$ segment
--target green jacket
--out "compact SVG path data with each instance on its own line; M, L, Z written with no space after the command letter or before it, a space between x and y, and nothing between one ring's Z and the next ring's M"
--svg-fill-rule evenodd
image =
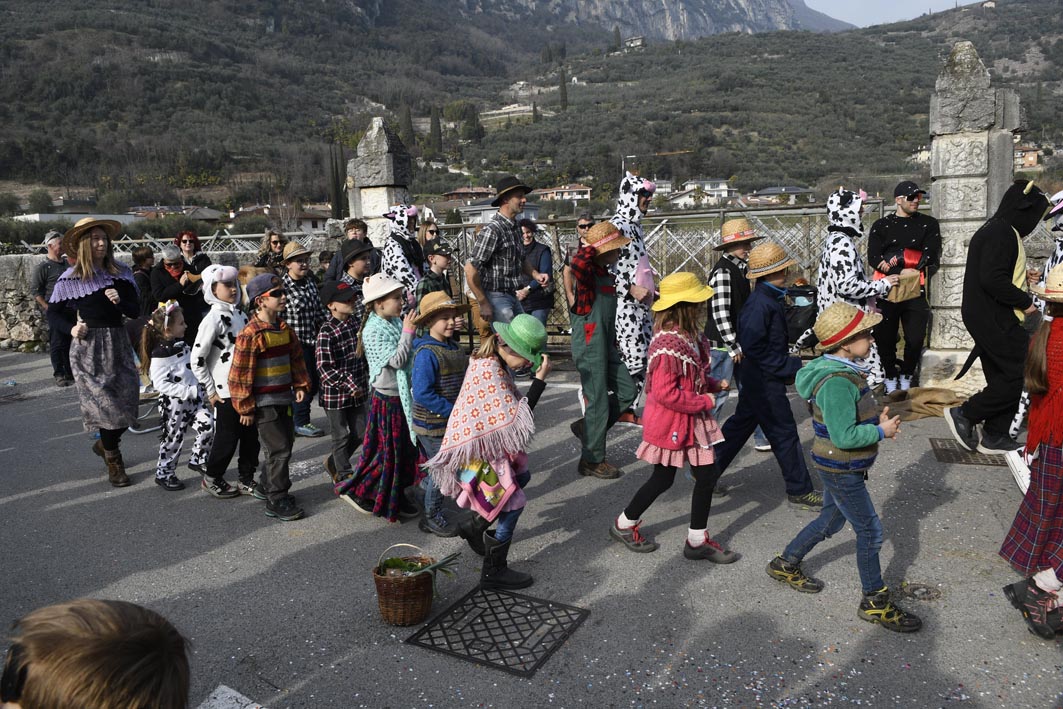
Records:
M884 435L877 424L879 412L878 407L864 377L856 370L842 362L820 356L809 363L797 373L795 382L798 393L812 403L814 437L812 452L813 463L821 471L834 473L865 472L873 463L877 455L878 443Z

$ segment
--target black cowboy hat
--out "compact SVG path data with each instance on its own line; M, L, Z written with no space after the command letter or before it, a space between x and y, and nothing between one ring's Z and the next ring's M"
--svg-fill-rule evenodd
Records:
M517 178L513 176L506 176L500 180L499 184L496 191L496 196L491 205L495 207L500 206L503 197L506 193L517 189L521 189L525 195L533 190Z

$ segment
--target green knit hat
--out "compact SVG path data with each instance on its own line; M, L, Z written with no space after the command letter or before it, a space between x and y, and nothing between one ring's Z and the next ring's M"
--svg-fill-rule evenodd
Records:
M540 367L542 362L542 352L545 348L547 339L547 333L544 325L536 318L527 314L519 314L510 323L496 322L492 323L493 329L509 348L533 364L533 371L537 371Z

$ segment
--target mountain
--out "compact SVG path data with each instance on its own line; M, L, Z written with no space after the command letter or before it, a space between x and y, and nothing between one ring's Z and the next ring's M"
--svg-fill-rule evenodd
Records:
M795 29L803 29L816 32L838 32L856 28L852 24L833 18L821 12L809 8L803 0L789 0L789 4L794 14Z

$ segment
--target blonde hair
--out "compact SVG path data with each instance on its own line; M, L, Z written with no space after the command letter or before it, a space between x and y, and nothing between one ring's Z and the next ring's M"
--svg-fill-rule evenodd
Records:
M675 329L692 338L696 338L702 330L701 320L705 305L698 303L680 302L667 309L655 313L653 329L655 333L666 330Z
M188 643L172 624L156 612L128 602L111 600L79 599L37 609L16 622L10 658L14 666L7 669L25 677L17 703L27 709L65 709L71 707L86 709L118 709L129 707L152 709L185 709L188 705L189 679Z
M103 259L102 266L102 271L115 275L119 273L119 267L115 260L112 240L103 228L97 226L84 232L80 237L77 243L76 260L74 268L74 275L83 280L88 280L96 272L90 234L97 229L103 231L107 239L107 251Z
M429 240L427 237L427 230L430 225L438 227L437 222L433 219L425 219L420 224L418 228L418 233L417 240L423 249ZM442 238L438 233L435 238Z
M498 335L493 333L481 339L479 348L470 356L474 359L484 359L492 357L500 357L498 343Z
M270 251L270 245L271 237L274 235L278 236L286 242L288 241L287 237L279 229L273 228L266 229L263 237L260 243L257 254L260 256Z

